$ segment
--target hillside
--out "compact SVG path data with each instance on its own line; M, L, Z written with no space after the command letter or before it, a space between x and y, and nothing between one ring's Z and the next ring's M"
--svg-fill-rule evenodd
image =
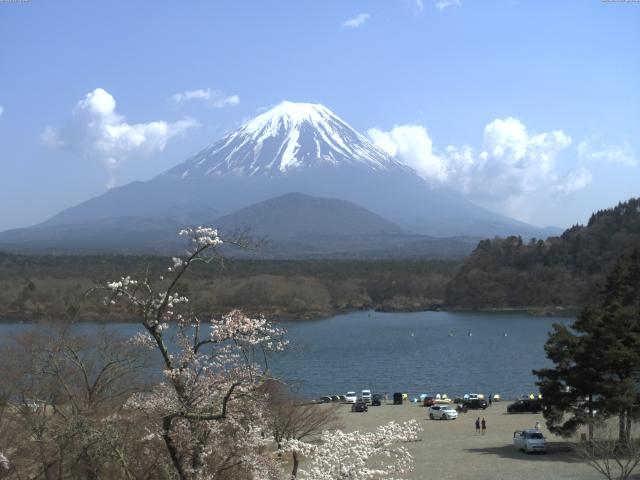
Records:
M314 258L352 259L399 258L461 259L470 253L479 238L471 237L437 238L408 232L386 219L354 203L339 199L315 197L299 193L290 193L250 205L235 212L218 218L211 217L203 224L212 225L220 230L225 238L240 238L251 241L252 249L222 248L223 254L237 258L307 259ZM111 253L143 255L173 255L183 251L185 241L177 235L178 231L189 223L185 220L129 216L91 220L78 224L50 224L4 232L0 236L0 250L17 253L42 254L98 254Z
M401 234L405 233L400 227L354 203L338 199L314 197L298 193L289 193L244 208L232 214L218 218L214 223L221 231L248 228L257 236L266 236L272 239L295 238L320 236L333 237L359 235Z
M618 257L640 247L640 199L635 198L614 207L593 213L586 226L577 225L567 230L559 237L551 237L546 240L533 240L526 242L517 237L481 241L473 252L460 267L447 287L446 302L450 307L482 309L487 308L522 308L536 307L544 309L581 307L599 298L607 275Z

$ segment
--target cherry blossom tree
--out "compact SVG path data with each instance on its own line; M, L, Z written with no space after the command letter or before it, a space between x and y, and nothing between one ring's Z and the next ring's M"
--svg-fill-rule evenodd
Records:
M266 383L265 387L268 397L268 407L270 432L275 442L279 454L285 453L282 448L291 440L297 440L309 443L318 440L323 431L338 428L337 405L331 405L311 403L293 394L280 382L274 380ZM297 449L290 449L292 463L290 478L296 479L300 461Z
M153 282L149 271L141 281L127 276L106 285L109 293L105 300L109 305L125 301L137 314L145 331L132 339L135 344L157 351L162 359L163 378L150 392L133 395L127 403L128 409L144 413L152 421L144 437L162 439L172 467L180 480L231 478L278 478L281 473L277 458L269 448L272 442L265 417L265 396L259 388L267 377L267 353L284 349L283 331L273 326L264 317L250 318L235 310L219 318L202 319L200 313L192 311L187 297L179 293L180 281L196 264L209 263L218 258L217 248L223 243L215 229L204 227L183 229L180 234L189 240L190 246L183 258L174 257L166 272Z
M373 432L354 432L346 433L339 430L323 432L319 443L308 443L296 440L292 440L287 443L286 448L299 453L309 459L309 465L300 469L297 478L305 480L347 480L391 479L408 472L412 470L413 458L404 444L420 440L418 434L422 429L416 420L411 420L401 424L393 422L380 426Z

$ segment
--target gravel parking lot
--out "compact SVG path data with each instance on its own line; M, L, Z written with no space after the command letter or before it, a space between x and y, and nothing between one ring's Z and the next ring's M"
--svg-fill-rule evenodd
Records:
M415 459L414 470L407 478L438 480L502 480L534 479L539 480L589 480L602 478L597 472L574 457L565 442L560 438L548 433L544 427L542 414L506 414L507 402L499 402L486 409L460 414L457 420L428 420L428 409L413 403L406 403L401 406L387 405L372 407L365 413L351 413L349 405L338 405L340 419L346 431L372 431L379 425L392 421L400 422L412 419L418 420L423 426L422 441L410 444L409 448ZM548 454L527 455L515 449L512 444L513 431L533 427L537 420L543 426L542 431L547 438ZM487 431L484 436L475 434L474 422L478 416L486 418Z

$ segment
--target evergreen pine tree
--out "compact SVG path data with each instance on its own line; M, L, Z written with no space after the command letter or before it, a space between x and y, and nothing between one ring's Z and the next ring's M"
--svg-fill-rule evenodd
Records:
M587 424L591 427L594 411L604 416L618 416L620 440L628 440L632 420L638 413L640 370L640 253L636 250L629 256L624 256L619 259L607 281L605 300L602 305L595 307L586 307L571 326L555 325L545 346L548 358L554 363L555 367L534 371L543 397L545 419L550 430L565 436L572 435L580 425ZM593 433L590 427L589 434Z

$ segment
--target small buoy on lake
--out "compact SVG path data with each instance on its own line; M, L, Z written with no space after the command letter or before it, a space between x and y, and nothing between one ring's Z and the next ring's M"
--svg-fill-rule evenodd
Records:
M505 331L504 336L505 337L509 336L508 335Z
M413 337L414 337L414 333L409 334Z
M473 336L472 332L468 332L468 336L470 337Z
M448 335L449 337L453 337L455 335L453 333L449 333Z

